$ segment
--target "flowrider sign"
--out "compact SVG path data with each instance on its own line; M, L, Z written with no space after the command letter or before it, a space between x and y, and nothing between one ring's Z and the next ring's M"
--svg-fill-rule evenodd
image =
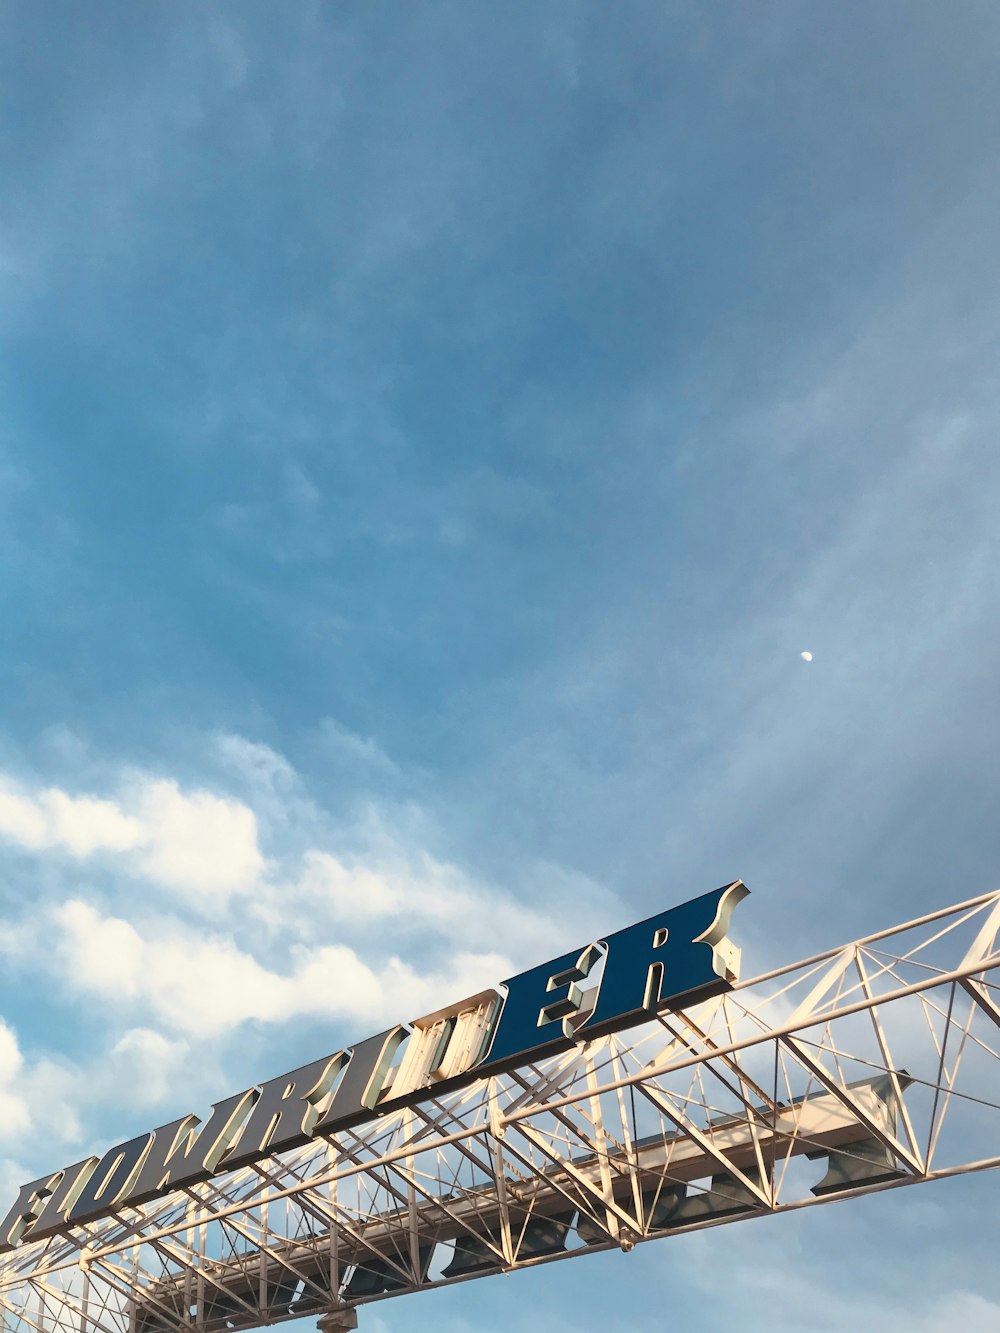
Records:
M733 909L749 893L740 880L733 882L506 980L500 990L486 991L406 1025L400 1024L314 1062L236 1094L214 1105L204 1125L192 1114L110 1148L100 1159L92 1157L24 1185L0 1227L0 1252L33 1241L269 1157L415 1102L426 1097L564 1050L598 1036L634 1025L660 1009L687 1006L727 990L735 979L738 953L725 937Z

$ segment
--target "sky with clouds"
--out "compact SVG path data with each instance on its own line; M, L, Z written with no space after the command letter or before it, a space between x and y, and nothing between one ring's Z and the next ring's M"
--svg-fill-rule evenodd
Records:
M4 1189L343 1044L738 876L754 891L739 920L746 967L759 971L994 887L1000 742L997 532L1000 527L1000 269L997 253L1000 11L992 0L801 3L361 3L41 3L0 6L0 940L0 1181ZM370 1332L512 1330L643 1327L652 1307L675 1328L760 1329L1000 1330L990 1236L996 1181L977 1177L553 1266L363 1311Z

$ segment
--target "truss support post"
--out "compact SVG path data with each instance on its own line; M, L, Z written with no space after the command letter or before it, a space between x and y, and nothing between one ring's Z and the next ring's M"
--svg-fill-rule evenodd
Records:
M319 1318L316 1325L320 1333L346 1333L350 1330L355 1330L358 1324L356 1311L351 1305L332 1309Z

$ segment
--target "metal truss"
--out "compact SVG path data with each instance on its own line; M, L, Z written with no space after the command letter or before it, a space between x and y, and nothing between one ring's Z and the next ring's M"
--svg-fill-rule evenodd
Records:
M743 983L690 1011L665 1012L639 1029L580 1044L566 1054L423 1101L281 1156L19 1249L0 1257L0 1306L10 1333L170 1333L175 1329L242 1330L312 1313L326 1330L355 1327L355 1306L429 1288L767 1214L1000 1166L1000 893L991 893Z

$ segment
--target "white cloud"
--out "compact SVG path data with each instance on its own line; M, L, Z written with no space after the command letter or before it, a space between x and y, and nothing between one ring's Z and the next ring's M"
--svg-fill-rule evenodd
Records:
M197 900L204 894L227 898L231 893L251 888L263 869L263 859L257 843L257 828L255 814L242 802L218 797L204 790L185 795L173 781L160 780L144 783L138 807L145 835L145 847L138 864L146 876Z
M0 837L32 850L36 850L46 846L49 841L49 833L44 815L37 802L23 796L5 785L0 790Z
M23 1064L23 1059L15 1033L0 1019L0 1085L7 1085L20 1071Z
M55 1163L43 1160L67 1144L79 1145L85 1136L85 1125L98 1107L109 1106L118 1116L125 1108L175 1103L178 1083L190 1094L190 1084L199 1082L199 1070L190 1068L190 1045L184 1038L170 1038L150 1028L129 1028L106 1048L96 1050L87 1066L65 1059L43 1055L26 1059L16 1033L0 1019L0 1144L22 1143L39 1169ZM30 1177L30 1168L15 1166L20 1177L15 1186ZM4 1175L4 1163L0 1160L0 1176Z
M175 1088L176 1076L184 1067L190 1053L189 1043L182 1039L171 1039L151 1028L133 1028L126 1031L113 1045L106 1062L102 1062L102 1070L107 1084L117 1092L122 1089L128 1089L130 1103L138 1106L158 1103L166 1099Z
M62 897L6 926L11 964L34 967L59 978L61 997L85 996L106 1006L110 1017L127 1011L130 1023L148 1023L188 1040L214 1040L247 1021L274 1024L299 1015L339 1020L357 1027L412 1018L495 983L565 942L565 902L574 904L575 932L591 933L594 902L551 866L544 872L544 893L527 890L545 908L531 907L422 849L420 827L393 825L384 809L370 804L348 828L339 830L309 798L288 762L266 746L234 735L213 740L214 755L244 782L248 800L205 788L185 789L169 777L125 772L110 793L78 795L57 787L4 784L0 836L50 863L49 892L64 884ZM126 1058L145 1061L147 1084L185 1045L139 1028L120 1034L110 1058L115 1068ZM65 885L52 852L79 861L100 856L103 888ZM257 807L282 854L264 858L258 839ZM228 927L205 931L206 914Z
M246 1021L279 1022L298 1016L326 1017L368 1024L411 1018L495 983L510 967L509 961L496 953L459 953L444 966L421 974L394 955L367 962L354 950L341 944L296 949L291 968L283 973L266 966L226 936L207 933L176 918L149 924L143 933L124 920L103 915L88 904L73 901L57 909L52 918L66 975L76 990L103 1000L130 999L133 1010L143 1005L165 1027L201 1040L217 1036ZM126 1048L152 1064L186 1049L185 1044L133 1033Z
M16 1034L0 1019L0 1139L8 1141L24 1133L30 1125L30 1117L28 1107L17 1085L22 1071L24 1062Z
M127 815L112 801L88 797L72 798L61 790L53 788L42 793L38 803L47 816L47 825L51 842L64 848L76 857L85 857L99 850L124 851L137 846L144 840L143 828L138 820Z
M85 1070L72 1063L42 1057L28 1064L16 1087L16 1093L26 1108L27 1120L12 1137L23 1137L34 1152L52 1143L79 1143L83 1136L83 1122L87 1106L101 1100L103 1091L100 1079L104 1063L99 1060L93 1069Z
M99 854L125 856L125 869L186 897L203 911L226 902L232 893L250 891L263 870L264 862L259 846L255 813L245 803L204 790L184 792L175 781L142 775L125 784L119 799L72 795L57 787L28 791L0 774L0 838L32 852L56 851L80 860Z
M319 914L344 927L370 930L378 921L398 939L429 931L441 940L467 948L487 945L492 949L512 950L529 940L540 949L565 941L565 926L558 911L559 893L565 886L554 875L546 911L531 908L496 887L480 883L454 866L423 852L408 853L380 828L374 832L378 845L364 857L359 855L349 858L314 848L303 853L298 878L271 887L257 909L274 917L297 912L310 921Z
M221 1033L248 1019L270 1020L286 1016L289 1006L284 1002L289 982L267 968L225 936L204 934L177 924L168 936L145 940L142 996L160 1023L201 1038Z
M99 850L123 851L142 842L143 833L139 823L125 814L114 802L93 797L72 797L58 788L42 790L33 795L26 794L9 781L0 779L0 836L31 850L58 848L78 857L85 857Z
M302 874L297 887L304 896L326 904L329 911L340 917L380 918L402 906L402 897L398 885L385 875L365 867L350 867L334 854L311 849L304 855Z
M112 999L136 996L142 976L144 947L142 939L131 925L123 920L103 916L89 904L73 900L57 908L54 913L58 954L68 980L81 990Z

